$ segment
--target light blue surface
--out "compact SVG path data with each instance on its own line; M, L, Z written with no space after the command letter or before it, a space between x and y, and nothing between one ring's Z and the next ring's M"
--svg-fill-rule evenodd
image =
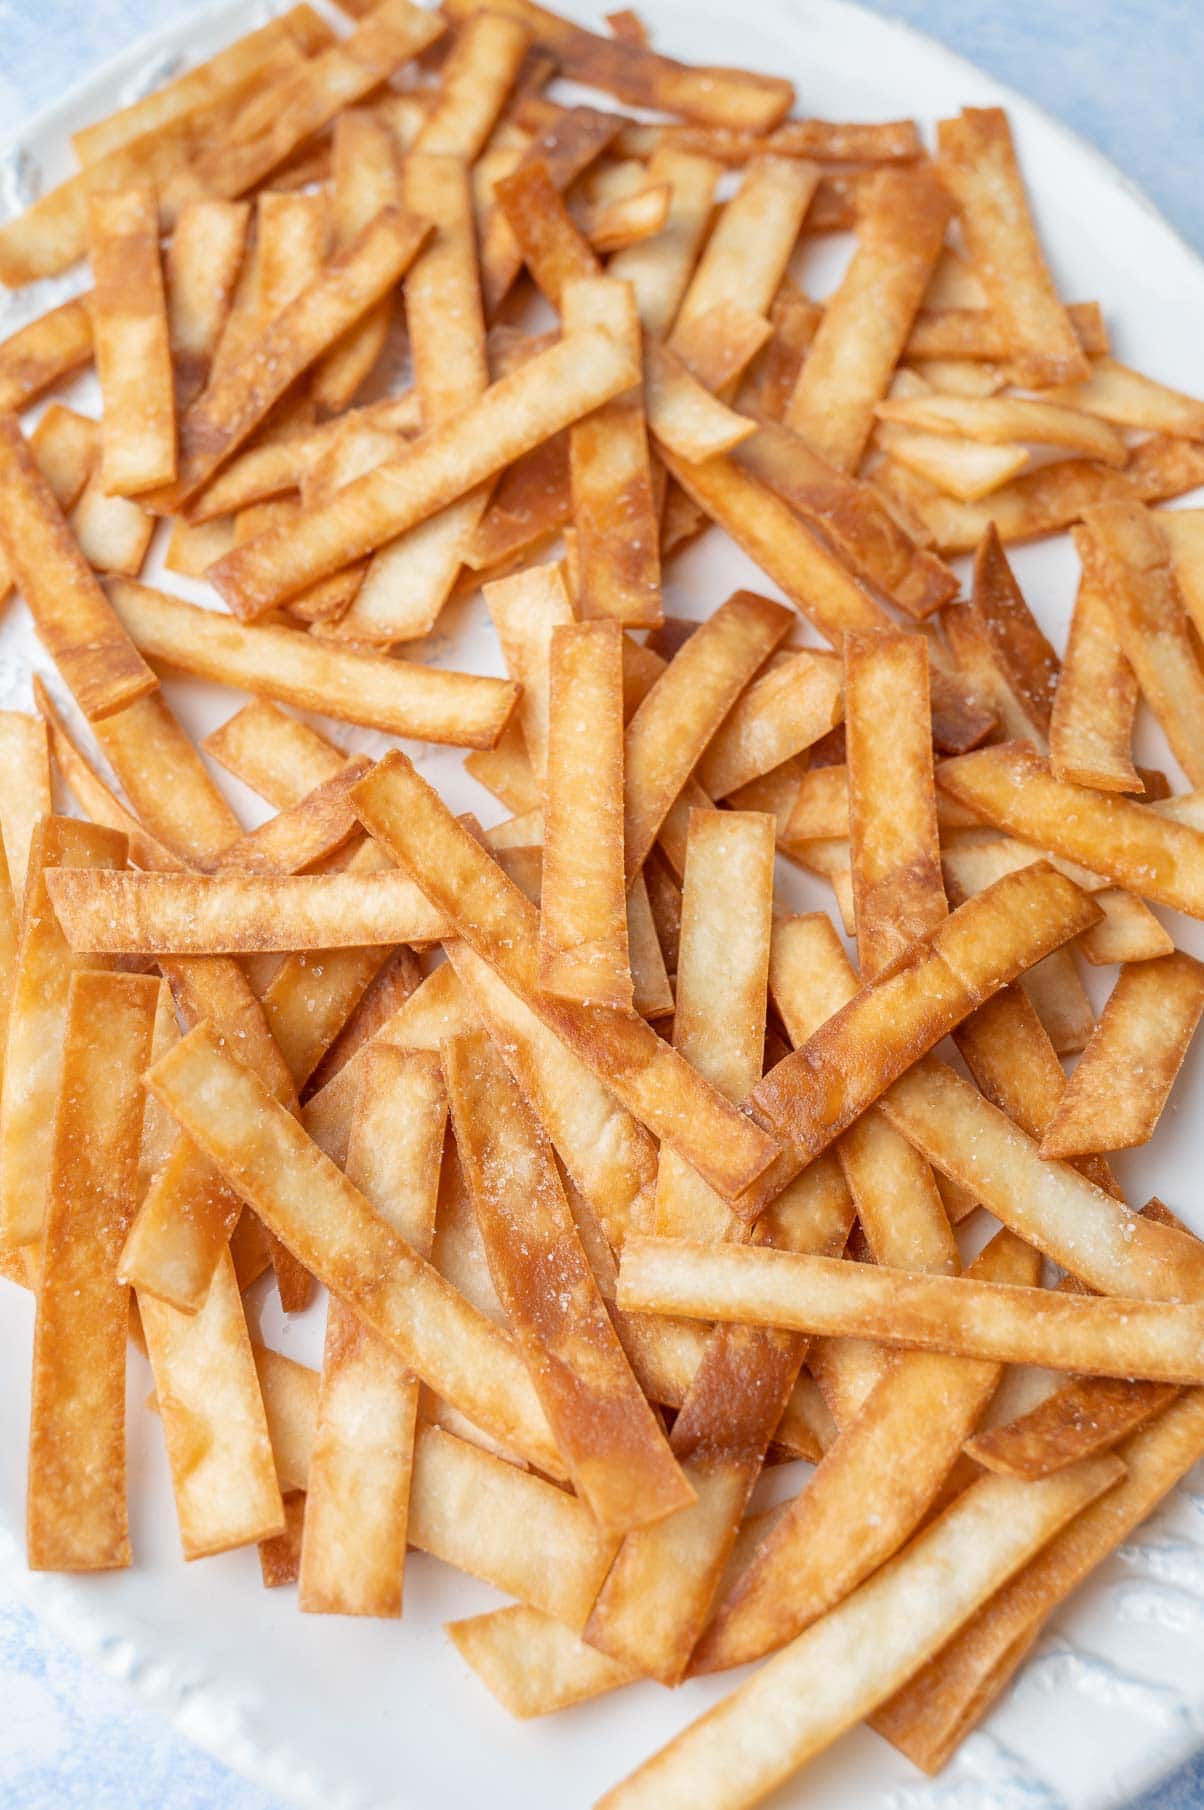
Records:
M1204 253L1204 114L1199 103L1200 70L1204 67L1204 0L868 0L873 9L920 27L1041 103L1095 143L1142 186L1185 237ZM0 1804L7 1810L279 1810L274 1801L201 1754L122 1690L90 1670L16 1603L0 1599ZM185 0L0 0L0 138L136 37L189 10ZM1133 1810L1204 1810L1203 1754ZM822 97L808 95L802 86L800 104L822 113Z

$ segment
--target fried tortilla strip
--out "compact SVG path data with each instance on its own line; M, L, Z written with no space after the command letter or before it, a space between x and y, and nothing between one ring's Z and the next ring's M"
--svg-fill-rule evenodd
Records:
M1091 1287L1109 1294L1171 1301L1195 1298L1204 1266L1194 1242L1173 1229L1139 1217L1072 1165L1041 1159L1037 1138L1028 1134L950 1068L929 1058L900 1080L883 1096L882 1109L891 1122L942 1171L968 1188L1011 1229Z
M209 1287L195 1313L187 1313L143 1292L137 1296L164 1434L185 1559L196 1559L281 1534L285 1520L262 1397L237 1279L228 1249L223 1244Z
M1050 731L1053 701L1060 674L1059 659L1027 605L993 526L985 533L975 553L973 587L969 610L1003 682L995 688L994 705L1006 732L1019 735L1046 736ZM1018 719L1025 726L1012 729L1012 722Z
M817 741L843 719L844 707L840 670L835 661L800 652L788 654L745 688L711 741L695 773L708 797L721 800L773 771Z
M559 562L531 567L483 587L483 593L511 678L522 688L516 712L537 789L544 784L549 730L549 684L551 639L558 628L573 625L574 615Z
M904 1354L884 1373L859 1413L831 1445L811 1483L780 1518L733 1590L721 1602L693 1657L693 1672L715 1671L752 1659L786 1643L851 1593L917 1529L999 1382L1001 1365L922 1352ZM1041 1273L1039 1255L1004 1229L966 1273L980 1282L1035 1286Z
M631 385L639 375L627 349L603 332L571 334L492 387L473 405L431 429L408 452L347 486L326 504L308 513L303 522L262 536L235 551L212 567L208 576L231 605L247 617L259 614L465 495L522 454Z
M738 1810L755 1803L887 1699L1077 1513L1123 1478L1120 1461L1104 1456L1034 1485L990 1476L970 1486L944 1514L870 1580L761 1669L752 1678L600 1800L600 1810Z
M728 1099L738 1106L752 1090L762 1071L773 893L773 821L762 814L691 810L689 817L673 1037L676 1050ZM664 1235L725 1238L741 1230L725 1203L688 1163L671 1149L660 1152L653 1224Z
M243 624L141 585L115 579L109 594L119 617L144 652L167 665L223 684L238 684L255 693L394 734L470 747L492 748L513 708L517 688L497 679L455 673L316 643L310 638L273 625Z
M976 443L1001 446L1017 442L1027 445L1051 446L1093 458L1113 467L1123 467L1129 454L1123 436L1103 422L1077 410L1040 399L916 394L891 398L879 403L875 412L879 419L936 434L958 436Z
M560 997L620 1007L632 1005L623 850L623 777L622 636L617 622L601 621L560 626L553 630L549 662L547 762L540 928L540 981L543 988Z
M1093 551L1093 570L1100 580L1119 644L1174 753L1194 786L1204 783L1204 674L1190 636L1187 614L1174 575L1170 552L1154 516L1136 500L1098 504L1084 511L1083 526Z
M461 1657L511 1715L525 1719L565 1708L634 1681L639 1675L588 1644L568 1626L525 1604L515 1604L477 1616L443 1624Z
M788 1139L796 1166L809 1160L826 1148L912 1064L994 992L1099 918L1088 897L1043 863L1010 876L962 906L900 959L883 978L865 987L819 1031L772 1070L751 1094L751 1105L762 1120Z
M49 751L46 726L39 718L14 711L1 711L0 716L0 829L13 896L19 917L25 894L31 847L39 820L53 811Z
M285 1491L281 1497L285 1520L285 1532L258 1542L261 1573L264 1589L277 1588L298 1583L306 1503L304 1491Z
M340 1300L330 1300L301 1558L300 1607L311 1612L400 1616L419 1385L393 1350L370 1332ZM447 1106L438 1056L381 1046L363 1067L347 1162L348 1175L376 1211L423 1258L430 1258Z
M190 186L221 198L233 198L255 187L302 143L328 125L343 109L359 101L437 39L445 28L444 22L406 0L382 0L346 39L337 41L301 66L292 76L250 101L235 119L230 130L204 151L188 173Z
M93 347L92 323L89 303L83 297L60 304L16 331L0 344L0 410L16 411L91 360Z
M72 949L104 954L205 955L359 947L436 941L448 933L449 919L429 906L412 880L394 868L383 872L286 876L231 872L212 875L123 873L107 883L77 885L76 879L47 879L51 899Z
M512 174L497 183L494 193L533 279L557 310L561 309L564 287L576 279L601 276L602 268L587 240L572 220L546 163L541 158L525 159Z
M567 525L571 518L567 432L560 432L516 460L495 485L492 500L465 551L465 564L473 571L504 571Z
M787 409L786 424L822 457L841 471L855 473L872 429L876 404L881 403L904 347L942 245L950 211L949 198L933 170L919 168L881 171L862 199L858 221L858 249L840 287L827 306Z
M34 1340L27 1511L28 1562L34 1570L95 1570L129 1565L125 1448L125 1352L129 1322L127 1289L115 1280L116 1257L134 1206L143 1113L141 1075L149 1060L159 984L149 977L80 972L72 977L68 994L59 1109L47 1193Z
M1204 1009L1204 967L1187 953L1176 953L1123 968L1095 1031L1041 1140L1040 1153L1044 1158L1061 1158L1134 1147L1150 1141Z
M141 571L155 528L154 518L131 498L105 494L103 468L97 464L69 516L69 526L87 563L99 574L118 574L135 578Z
M501 181L512 175L520 177L536 162L546 171L545 193L565 191L612 144L619 131L617 116L581 106L563 109L547 105L550 120L545 129L528 142L524 133L525 149L506 152L498 177L484 183L485 213L478 233L481 241L481 286L486 315L493 320L521 271L525 252L500 197L494 194ZM481 184L485 158L478 165L474 181ZM581 240L581 250L593 259L585 240Z
M33 616L36 630L86 716L95 721L116 711L155 688L157 681L114 615L63 518L51 488L39 470L14 416L0 417L0 551Z
M308 57L329 47L334 38L328 26L310 5L297 5L257 30L242 36L212 57L128 105L72 133L72 145L81 165L88 166L125 144L212 99L262 68L282 41Z
M934 358L952 358L1001 364L1010 369L1011 329L1007 319L993 308L976 305L936 305L923 308L917 316L905 351L908 364ZM1064 309L1082 352L1092 357L1106 355L1109 349L1107 333L1098 303L1068 303Z
M582 226L593 250L601 254L613 253L660 231L667 220L672 194L669 184L659 183L594 203L582 216Z
M53 912L44 877L48 868L118 866L125 861L125 837L98 826L50 815L39 820L30 843L24 912L9 1015L3 1104L0 1115L0 1235L8 1246L34 1242L41 1238L54 1156L55 1108L63 1072L69 986L74 973L98 965L72 955Z
M244 835L243 827L208 772L192 742L160 692L155 692L97 725L97 737L141 823L149 833L180 857L181 864L215 865L229 847Z
M727 1199L749 1186L776 1155L773 1141L732 1108L635 1015L553 999L538 988L538 915L467 829L457 822L404 756L392 753L356 789L356 804L365 825L413 875L434 905L450 914L456 931L551 1029L573 1049L632 1113L686 1158Z
M940 766L938 785L984 820L1082 866L1131 892L1198 917L1204 916L1204 833L1124 798L1054 778L1049 764L1024 743L1010 743L961 756Z
M574 1483L603 1527L619 1533L662 1517L692 1500L689 1489L634 1378L597 1290L564 1196L549 1145L485 1032L474 1032L454 1040L444 1052L451 1112L465 1177L482 1230L491 1273ZM547 1291L541 1279L552 1272L559 1277L559 1291Z
M725 304L736 304L756 315L767 315L776 295L819 180L819 167L798 158L770 154L754 156L746 165L740 188L721 210L678 311L668 344L684 356L685 334L712 310Z
M355 108L341 113L334 123L331 219L334 249L346 250L384 207L403 205L395 139L385 124L365 109ZM345 408L369 375L383 350L393 314L393 298L387 294L323 356L310 378L310 392L317 407L334 412Z
M429 225L391 206L382 210L357 239L328 263L322 272L277 314L237 361L220 366L212 382L185 413L179 425L179 474L175 483L148 499L162 513L177 513L245 442L287 390L320 355L392 288L414 259L428 233Z
M493 11L520 22L529 30L534 45L552 55L564 76L603 90L628 103L677 114L704 124L755 132L769 131L785 114L793 101L793 87L784 79L728 69L687 66L658 55L633 42L596 35L527 0L499 0L486 6L483 0L453 0L448 12L454 21L462 23L481 11Z
M856 1337L978 1360L1033 1365L1094 1375L1193 1384L1204 1374L1200 1347L1204 1310L1196 1304L1076 1294L961 1277L924 1274L752 1246L700 1244L632 1235L623 1246L618 1283L618 1305L637 1311L751 1323L816 1334Z
M964 109L958 118L940 121L938 132L941 175L957 203L969 258L987 296L990 309L1005 325L1009 341L1008 355L1016 382L1033 389L1086 379L1091 371L1064 306L1060 303L1032 221L1006 114L1001 108Z
M126 496L170 483L176 475L176 430L173 377L165 291L159 253L158 212L154 189L146 185L91 195L88 199L88 242L94 282L91 304L96 365L103 405L101 473L106 494Z
M202 739L200 746L211 758L280 810L298 802L306 793L336 777L346 765L347 756L311 726L287 714L268 701L255 698Z
M632 880L646 859L672 805L741 691L785 634L790 618L784 607L752 592L736 592L691 637L642 701L628 725L625 744L625 842L627 875Z
M1157 524L1170 549L1174 575L1185 605L1198 631L1204 620L1204 510L1190 509L1178 511L1159 511L1157 517Z
M895 966L913 943L938 926L948 914L941 869L931 745L927 647L917 634L847 636L844 661L850 843L859 961L862 974L869 982Z
M1200 1455L1204 1445L1204 1406L1198 1392L1192 1392L1120 1445L1117 1454L1127 1473L1101 1500L1081 1512L976 1612L954 1639L946 1644L871 1719L871 1725L925 1772L936 1772L998 1699L1029 1652L1046 1618L1151 1512Z
M411 149L424 154L456 156L471 164L480 156L516 81L531 38L523 20L490 10L474 13L462 22L440 73L439 86Z
M1049 737L1051 765L1055 778L1105 792L1140 792L1144 788L1132 760L1132 737L1138 698L1137 678L1120 644L1095 541L1079 526L1071 530L1082 566L1063 667L1054 698Z
M228 314L244 258L250 214L247 203L200 199L182 207L166 254L164 272L176 411L185 411L205 386Z
M1204 437L1204 402L1162 384L1106 356L1093 360L1087 380L1048 391L1048 399L1107 421L1162 434L1178 435L1197 440Z
M874 432L874 445L890 456L885 477L898 495L897 474L914 474L921 482L921 494L933 489L961 502L973 503L988 499L1026 467L1030 459L1026 448L1015 441L989 446L966 438L934 433L888 420L878 422Z
M210 1026L199 1026L151 1071L148 1084L233 1187L301 1262L380 1335L425 1382L550 1475L563 1476L563 1466L518 1356L420 1257L381 1220L250 1069L229 1053Z
M713 159L659 144L646 169L649 182L670 184L672 195L668 216L662 230L612 256L607 268L610 277L632 284L643 329L654 339L668 335L688 286L709 225L715 193L722 169Z
M1047 1476L1100 1451L1109 1450L1170 1404L1178 1393L1174 1385L1096 1378L1071 1380L1017 1419L982 1430L966 1442L965 1452L987 1470L1032 1481Z

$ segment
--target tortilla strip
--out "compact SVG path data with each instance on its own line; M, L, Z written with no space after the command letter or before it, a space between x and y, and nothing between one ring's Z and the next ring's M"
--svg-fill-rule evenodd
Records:
M93 342L90 308L84 297L60 304L17 330L0 344L0 410L18 410L91 359Z
M910 945L940 924L948 913L940 864L940 849L932 764L926 645L916 634L847 636L844 661L850 841L859 962L862 974L870 982L904 957Z
M707 795L717 800L729 798L732 793L774 770L821 738L843 718L843 701L840 674L834 663L802 652L788 655L745 689L712 739L698 767L697 776Z
M1004 688L1016 702L1028 725L1015 733L1045 735L1049 734L1053 701L1060 674L1059 659L1032 614L1017 583L993 526L985 534L975 553L973 589L969 608L990 648L991 657L1004 676ZM1001 697L995 701L1005 728L1010 729Z
M974 443L1001 446L1013 443L1061 448L1120 468L1127 462L1128 448L1122 436L1108 425L1077 410L1041 400L1008 396L974 397L922 394L891 397L877 405L877 418L930 433L962 437Z
M1093 552L1093 568L1101 584L1117 638L1140 687L1165 732L1173 751L1193 785L1204 784L1204 745L1199 722L1204 711L1204 677L1190 635L1183 601L1175 580L1170 552L1154 518L1137 500L1099 504L1084 511L1083 524Z
M529 29L534 45L552 55L564 76L604 90L623 101L681 115L704 124L759 132L771 130L788 110L793 100L793 87L784 79L728 69L686 66L629 41L598 36L527 0L453 0L448 9L454 22L464 22L480 11L492 11L517 20Z
M722 170L714 160L668 145L658 145L646 168L649 183L667 183L672 191L668 215L661 231L613 255L607 267L610 277L632 284L643 329L651 338L662 339L669 333L688 286L709 225L715 192Z
M410 878L391 869L373 873L284 876L232 871L213 875L124 873L105 883L79 885L75 879L47 879L51 899L72 948L103 954L202 955L356 947L436 941L448 932L448 919L428 906Z
M180 212L165 258L164 273L176 411L183 412L205 386L228 313L244 257L250 216L248 203L201 199L185 205Z
M866 987L826 1025L774 1068L753 1092L750 1103L761 1118L788 1138L795 1163L810 1161L833 1141L902 1073L990 995L1098 918L1089 898L1044 864L1010 876L965 904L902 957L887 975Z
M262 1398L238 1284L228 1249L223 1245L207 1291L195 1314L184 1312L152 1296L139 1294L138 1302L170 1467L184 1557L194 1559L281 1534L285 1521Z
M70 512L85 489L94 487L96 462L99 443L99 428L97 423L56 403L51 403L28 439L39 471L46 480L60 510ZM15 587L0 550L0 602L5 601Z
M173 852L183 866L195 862L205 868L216 864L230 846L243 836L243 827L211 777L191 741L160 692L155 692L106 720L97 730L99 741L137 815L148 832Z
M873 426L875 406L882 400L906 341L942 244L950 210L949 198L935 173L920 166L913 169L881 171L863 196L858 219L858 249L838 291L828 304L787 409L786 422L813 450L842 472L855 473Z
M757 315L767 315L781 282L821 174L815 164L770 153L749 159L739 188L720 213L679 308L668 344L680 353L685 333L715 307L732 302Z
M1095 543L1080 527L1071 530L1082 564L1066 655L1055 695L1049 733L1051 765L1055 778L1109 792L1141 792L1143 784L1133 764L1131 746L1138 696L1137 678L1120 645Z
M71 978L67 1004L60 1101L47 1194L34 1340L27 1516L28 1562L33 1570L101 1570L130 1564L125 1467L125 1350L128 1332L127 1290L113 1277L117 1255L134 1203L143 1112L141 1074L149 1059L159 983L149 977L79 972Z
M516 1604L443 1625L464 1661L511 1714L521 1718L538 1716L567 1707L634 1681L636 1674L588 1644L570 1628L526 1604Z
M747 682L785 634L790 621L784 607L751 592L737 592L697 630L648 693L628 725L624 751L625 831L626 867L629 880L639 871L685 782Z
M496 679L448 672L367 653L330 647L276 626L243 624L141 585L115 579L109 594L117 614L149 657L181 670L225 684L238 684L255 693L394 734L470 747L492 748L512 709L517 688Z
M553 1476L564 1472L525 1374L512 1349L454 1293L414 1251L373 1214L364 1199L310 1140L290 1113L273 1099L257 1076L228 1052L210 1026L199 1026L150 1072L149 1085L229 1182L310 1271L324 1281L433 1388ZM463 1360L469 1348L479 1359L466 1371ZM414 1308L401 1310L404 1296ZM205 1095L196 1085L204 1075Z
M491 10L475 13L462 23L440 72L439 87L411 149L424 154L456 156L471 164L480 155L520 71L530 38L523 21Z
M419 1386L393 1351L368 1331L336 1297L329 1307L301 1557L299 1606L305 1611L400 1616ZM425 1259L430 1256L447 1107L438 1057L424 1053L404 1053L381 1046L363 1069L347 1164L349 1177L379 1214Z
M1172 1385L1098 1378L1073 1379L1044 1398L1035 1408L1011 1421L981 1430L965 1443L968 1456L988 1470L1032 1481L1047 1476L1099 1451L1110 1450L1174 1400L1179 1391Z
M0 828L13 896L19 914L25 896L30 854L39 819L51 815L53 807L47 731L42 720L14 711L0 711Z
M571 334L486 391L478 403L431 429L407 453L350 484L324 505L308 513L303 522L262 536L220 560L207 575L240 614L255 616L410 527L477 486L521 454L629 386L636 376L627 349L602 332Z
M358 822L346 799L351 786L371 768L372 762L362 755L348 760L341 772L226 847L216 865L216 873L274 876L330 871L332 865L342 868L351 840L363 847Z
M309 792L337 776L347 764L348 757L311 726L287 714L268 701L254 698L201 740L200 747L223 767L280 810L296 803Z
M1048 399L1110 422L1197 440L1204 436L1204 402L1171 388L1106 356L1093 360L1087 380L1049 391Z
M103 405L101 473L106 494L126 496L172 482L176 472L176 432L173 378L165 292L159 253L158 212L154 189L146 185L91 195L88 199L88 241L94 280L92 307L95 358Z
M916 317L906 350L907 364L934 358L953 358L1007 365L1012 344L1007 318L994 307L941 305L924 307ZM1098 302L1065 304L1065 312L1082 353L1095 357L1108 353L1108 337Z
M484 1033L476 1032L455 1039L444 1052L452 1116L464 1171L483 1234L491 1272L572 1477L601 1525L618 1533L657 1520L692 1498L627 1364L581 1248L547 1144L516 1087ZM549 1297L538 1279L551 1265L562 1281L560 1293Z
M0 550L33 615L36 630L86 716L94 721L117 711L154 688L157 682L115 617L77 545L14 417L0 417Z
M1204 967L1181 950L1170 955L1123 968L1095 1031L1042 1138L1040 1150L1044 1158L1063 1158L1133 1147L1150 1141L1204 1009Z
M1200 1396L1194 1391L1123 1443L1116 1454L1128 1473L1102 1500L1081 1512L967 1622L957 1637L948 1643L871 1719L871 1725L926 1771L935 1772L1005 1690L1049 1614L1145 1519L1200 1455L1203 1423Z
M1027 388L1084 380L1091 372L1066 311L1058 300L1029 211L1006 114L1001 108L964 109L958 118L939 122L940 173L957 203L970 260L986 293L991 311L1005 324L1009 340L1008 353L1016 382Z
M658 183L594 203L582 217L583 230L593 249L602 254L618 251L661 230L668 216L672 192L668 184Z
M574 1050L632 1113L685 1157L727 1199L753 1181L775 1154L772 1141L733 1109L636 1016L552 999L538 989L538 915L467 829L460 825L402 755L392 753L356 788L356 804L365 825L414 875L432 903L449 912L456 930L534 1012Z
M548 741L540 928L540 985L557 996L621 1007L632 1005L623 849L623 751L621 633L616 622L564 625L553 630L549 660Z
M1124 798L1054 778L1049 764L1024 743L1009 743L961 756L940 766L938 785L984 820L1081 865L1129 891L1197 917L1204 916L1204 833Z
M738 1810L755 1803L854 1724L871 1713L1076 1514L1124 1476L1120 1461L1105 1456L1034 1485L990 1476L971 1486L943 1515L847 1600L796 1640L732 1694L599 1801L600 1810Z

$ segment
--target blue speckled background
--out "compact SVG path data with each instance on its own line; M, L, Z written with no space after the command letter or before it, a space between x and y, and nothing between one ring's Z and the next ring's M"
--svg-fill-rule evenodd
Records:
M1200 73L1204 65L1204 0L867 0L874 10L924 29L1044 105L1098 145L1152 197L1183 235L1204 253L1204 112L1200 105ZM276 1801L231 1775L42 1631L23 1607L0 1598L0 1804L7 1810L277 1810ZM189 0L0 0L0 139L103 60L145 32L189 10ZM1204 1810L1204 1755L1143 1801L1140 1810Z

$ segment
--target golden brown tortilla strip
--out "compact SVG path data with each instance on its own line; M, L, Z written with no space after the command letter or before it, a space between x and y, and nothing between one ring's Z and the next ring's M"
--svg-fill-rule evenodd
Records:
M658 1519L691 1501L691 1493L634 1378L600 1296L575 1229L548 1143L487 1035L476 1031L452 1041L443 1053L458 1150L483 1235L492 1276L575 1486L603 1527L619 1533ZM560 1280L560 1290L549 1292L542 1282L552 1265Z
M576 1052L632 1113L685 1157L726 1199L754 1181L775 1155L773 1141L733 1109L636 1016L554 1000L539 991L537 914L466 828L460 825L402 755L389 755L356 790L357 808L365 825L418 880L431 902L451 914L456 930L540 1018Z
M194 862L205 868L216 864L226 850L243 835L242 825L208 772L196 749L160 691L154 693L96 726L99 741L137 815L148 832L181 857L184 864Z
M1154 516L1137 501L1098 504L1084 511L1083 528L1093 551L1093 569L1101 583L1116 636L1143 693L1166 734L1172 750L1193 785L1204 783L1204 736L1200 727L1204 706L1204 677L1191 639L1184 604L1175 579L1170 553Z
M257 1542L263 1585L268 1589L295 1584L299 1578L306 1500L305 1491L291 1490L282 1493L282 1503L285 1520L285 1532Z
M0 344L0 409L18 411L46 390L90 360L93 346L91 314L86 298L77 298L58 305L16 331Z
M1129 452L1123 436L1105 423L1072 408L1038 399L1007 396L973 397L922 393L897 395L878 404L876 414L881 421L897 423L929 434L955 436L986 446L1006 446L1016 442L1029 446L1050 446L1099 460L1108 466L1123 467Z
M1189 955L1179 952L1123 968L1094 1033L1042 1138L1041 1155L1046 1158L1063 1158L1133 1147L1150 1141L1204 1009L1204 968Z
M547 773L545 783L545 833L540 920L540 985L559 996L617 1006L632 1005L623 847L623 746L621 630L615 621L564 625L553 630L549 660Z
M471 163L480 155L519 75L530 39L524 21L491 10L475 13L461 24L440 73L438 90L411 149L428 154L457 156Z
M20 712L0 711L0 828L12 892L19 916L25 893L31 847L39 819L50 815L53 808L47 732L43 721Z
M1138 698L1137 678L1119 642L1095 542L1080 526L1070 530L1082 564L1065 658L1055 694L1049 730L1050 767L1057 779L1109 792L1140 792L1143 786L1132 760L1132 737Z
M516 1604L444 1625L462 1659L513 1716L524 1718L547 1714L631 1682L639 1675L589 1645L568 1626L525 1604Z
M819 168L811 163L770 153L753 157L746 165L739 189L721 211L678 310L669 344L680 353L685 332L714 308L732 302L756 314L767 315L779 287L819 179Z
M371 761L362 755L348 760L342 772L226 847L216 865L215 872L269 876L331 871L353 838L362 846L358 823L348 803L347 794L352 784L371 768Z
M549 187L558 192L569 187L613 142L620 126L615 116L589 107L578 106L567 109L549 107L550 123L520 151L507 158L502 175L519 174L536 161L545 168ZM481 286L486 315L493 320L522 269L525 254L506 211L494 194L495 184L486 183L486 211L479 231L481 242ZM476 181L480 181L485 159L477 167Z
M829 302L787 409L786 424L839 471L855 473L873 426L875 407L884 397L942 245L950 211L949 198L934 171L921 168L881 171L862 199L858 222L858 249L838 291Z
M1066 1382L1029 1411L1012 1420L981 1430L965 1443L966 1453L987 1470L1031 1480L1049 1475L1099 1451L1111 1449L1171 1403L1179 1391L1172 1385L1096 1377Z
M668 215L661 231L615 254L607 266L610 277L633 284L641 324L652 338L664 338L669 333L689 283L709 225L715 193L722 169L713 159L659 144L647 166L648 181L668 183L673 191Z
M790 653L744 690L709 745L696 771L704 791L715 800L727 799L736 791L775 769L817 741L843 719L843 700L840 672L834 661L817 659L806 653Z
M501 680L455 673L327 645L274 625L247 625L129 581L115 580L109 593L115 609L138 644L152 659L219 683L240 685L252 692L394 734L464 746L493 747L513 707L517 689Z
M300 1607L309 1612L400 1616L419 1385L393 1350L372 1334L338 1298L330 1299L314 1441L307 1480L307 1506L300 1567ZM349 1150L347 1172L372 1206L425 1259L433 1237L447 1106L438 1056L422 1052L403 1052L381 1046L363 1067Z
M942 763L937 784L984 820L1081 865L1141 897L1204 917L1204 834L1116 794L1102 792L1055 778L1048 763L1025 743L1008 743Z
M316 787L339 775L348 757L311 726L291 716L266 700L254 699L201 740L200 747L223 767L280 810L287 807Z
M173 375L155 193L148 185L95 194L88 198L88 242L94 282L91 303L95 358L103 405L101 473L106 494L126 496L170 483L176 475L176 430Z
M466 21L481 10L498 12L525 25L535 45L550 54L566 76L612 94L623 101L681 115L704 124L762 132L774 127L791 106L794 91L788 80L721 68L691 67L656 54L630 41L598 36L527 0L501 0L486 7L483 0L454 0L449 12L456 22Z
M1127 1472L1098 1502L1080 1512L968 1620L958 1636L943 1646L871 1719L871 1725L925 1771L936 1772L1006 1688L1048 1615L1152 1510L1200 1455L1203 1423L1200 1396L1194 1391L1123 1443L1117 1454Z
M335 120L332 163L331 224L334 249L346 250L384 206L403 205L395 139L385 124L365 109L355 108L341 113ZM310 392L317 407L336 412L346 407L369 375L383 350L393 313L392 298L387 295L326 353L311 375Z
M247 203L199 199L181 208L165 258L164 274L176 410L184 411L205 386L225 324L244 258L250 214Z
M658 183L596 202L581 216L582 226L593 250L601 254L613 253L660 231L667 219L672 195L670 184Z
M1048 391L1049 399L1120 425L1195 439L1204 438L1204 402L1162 384L1106 356L1093 360L1088 379Z
M157 680L119 624L78 547L14 417L0 417L0 543L8 569L29 606L38 633L85 715L94 721L115 712L155 688Z
M1007 320L994 307L942 305L922 308L913 325L906 352L907 363L934 358L952 358L1006 364L1010 354L1011 338ZM1064 309L1083 353L1092 356L1106 355L1109 349L1106 329L1098 303L1070 303Z
M970 260L986 292L990 308L1005 324L1009 339L1008 353L1017 382L1035 388L1085 379L1091 373L1065 309L1059 301L1030 215L1006 114L1001 108L964 109L958 118L940 121L938 132L941 174L956 202Z
M846 637L844 663L850 847L860 971L867 981L892 968L912 943L940 924L948 913L942 877L931 746L927 648L918 635L902 634Z
M115 1280L116 1257L134 1206L143 1111L141 1074L148 1061L159 986L151 977L81 972L72 977L68 995L59 1106L47 1192L34 1340L27 1504L28 1563L37 1570L96 1570L129 1564L125 1450L125 1353L129 1321L127 1289Z

